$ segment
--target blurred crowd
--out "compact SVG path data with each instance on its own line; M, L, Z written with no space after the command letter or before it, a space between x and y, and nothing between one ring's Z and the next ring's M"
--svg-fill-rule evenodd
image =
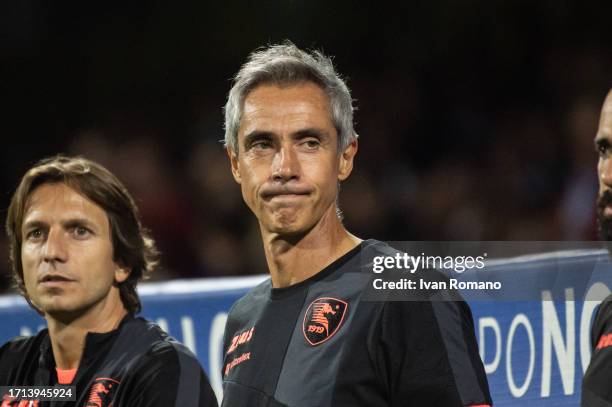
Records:
M240 46L219 51L220 65L201 77L196 68L207 65L196 54L191 61L189 49L161 67L140 73L146 62L132 62L126 49L113 54L102 33L74 46L76 50L90 50L93 60L78 66L84 69L63 97L58 85L49 85L59 100L42 95L34 113L44 110L41 126L51 127L48 138L35 133L41 129L26 121L5 124L2 132L24 130L24 147L9 146L4 150L3 212L22 172L37 159L54 153L81 154L110 168L126 185L138 202L145 226L151 230L163 254L162 266L154 279L213 277L266 273L257 222L244 204L237 184L233 181L223 146L222 108L232 75L249 52L259 45L289 37L300 46L319 46L334 56L339 71L346 75L358 108L355 118L360 141L355 171L341 187L340 204L348 229L359 237L392 240L596 240L594 204L597 192L596 155L593 144L603 97L612 86L612 37L605 37L609 24L599 28L573 23L578 6L547 12L559 2L542 2L541 11L531 9L531 20L510 6L486 6L488 11L479 17L462 9L458 16L447 10L435 19L438 25L409 29L399 37L391 26L407 23L389 11L379 18L376 33L356 31L354 42L343 43L331 33L312 38L306 29L256 36ZM124 72L111 74L96 64L95 52L106 52L105 58L127 58L134 84L114 80ZM10 287L7 243L3 234L0 243L0 291ZM28 110L27 103L16 99L19 110ZM127 23L118 23L122 33L130 33ZM160 44L161 52L179 44ZM126 39L140 46L135 33ZM159 9L149 19L161 21ZM487 19L498 12L503 13L495 21ZM24 83L38 79L17 76ZM359 19L373 12L365 9ZM196 39L186 47L198 47Z

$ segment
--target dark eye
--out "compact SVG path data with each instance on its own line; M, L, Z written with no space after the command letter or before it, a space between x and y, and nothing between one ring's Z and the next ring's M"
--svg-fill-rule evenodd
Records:
M604 156L607 154L608 150L608 146L606 145L601 144L597 146L597 151L600 156Z
M43 238L44 237L43 232L41 229L36 229L29 231L26 235L26 239L29 240L39 240Z
M259 141L255 141L251 146L251 148L260 150L267 149L272 147L272 143L268 140L257 140Z
M72 231L73 235L77 237L78 238L83 238L88 237L91 233L91 232L88 228L81 226L75 226Z
M315 139L306 139L303 144L309 149L315 149L319 147L320 145L320 144L319 140Z

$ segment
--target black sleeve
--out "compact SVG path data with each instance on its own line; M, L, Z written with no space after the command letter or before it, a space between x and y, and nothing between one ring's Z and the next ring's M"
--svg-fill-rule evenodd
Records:
M158 346L154 347L143 359L137 368L130 374L129 393L127 397L127 402L121 405L133 407L217 407L218 403L215 395L204 372L195 356L181 344L164 342Z
M485 372L478 351L471 312L467 304L461 301L413 302L390 302L386 304L381 317L379 353L376 357L384 367L391 406L404 406L407 400L411 400L411 405L419 405L453 407L492 405Z
M612 386L610 386L610 377L612 377L612 304L611 297L608 297L601 305L598 310L591 332L591 336L593 348L591 360L583 378L581 398L581 407L612 407Z

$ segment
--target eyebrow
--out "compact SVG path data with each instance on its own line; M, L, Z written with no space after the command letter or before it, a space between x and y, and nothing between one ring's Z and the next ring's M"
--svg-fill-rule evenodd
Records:
M300 139L308 137L313 137L317 138L321 140L325 140L329 139L329 134L325 131L320 129L314 128L308 128L297 131L293 134L293 138Z
M37 220L32 220L34 221L29 221L23 222L22 226L22 230L29 229L39 228L43 227L47 225L45 222Z
M315 128L304 128L292 133L291 137L294 139L302 139L308 137L313 137L317 138L321 140L326 140L330 138L328 132L321 129ZM252 143L257 140L264 139L272 139L275 135L272 131L259 130L255 130L245 135L243 142L244 146L248 146Z
M243 144L245 147L250 145L253 142L257 140L264 139L270 139L273 137L273 133L268 131L255 130L245 135L243 142Z
M63 221L62 224L63 226L68 228L73 227L83 226L93 230L97 230L96 224L85 218L73 218Z
M83 226L91 229L95 231L97 228L95 224L89 220L85 218L75 217L77 218L70 218L66 220L61 221L62 226L66 228L70 228L74 227ZM47 222L40 220L33 220L31 221L27 221L23 223L22 229L30 229L46 227L49 226Z

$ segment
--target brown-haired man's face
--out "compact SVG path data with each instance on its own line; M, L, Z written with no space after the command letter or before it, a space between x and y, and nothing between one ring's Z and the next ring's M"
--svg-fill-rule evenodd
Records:
M338 181L347 178L351 171L353 157L356 151L356 143L351 144L342 154L338 154L337 132L332 122L328 97L318 85L308 82L289 86L261 85L252 90L245 99L243 113L238 134L239 153L228 150L234 177L241 187L244 200L257 217L263 231L285 235L300 234L309 230L324 218L335 215L335 204Z
M47 315L54 316L76 317L117 306L116 302L120 300L117 287L113 286L114 282L122 282L128 277L128 271L118 266L113 259L113 248L108 217L102 208L73 189L62 183L51 183L41 185L32 192L27 202L21 229L22 236L21 257L25 283L27 294L34 305Z

